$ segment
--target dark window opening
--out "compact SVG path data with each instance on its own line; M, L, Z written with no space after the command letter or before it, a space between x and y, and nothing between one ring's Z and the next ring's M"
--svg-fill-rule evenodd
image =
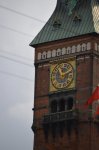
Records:
M68 98L67 103L67 110L71 110L73 107L73 98Z
M51 113L53 113L57 112L57 101L55 100L51 102Z
M59 102L59 111L65 111L65 100L63 99L62 98Z

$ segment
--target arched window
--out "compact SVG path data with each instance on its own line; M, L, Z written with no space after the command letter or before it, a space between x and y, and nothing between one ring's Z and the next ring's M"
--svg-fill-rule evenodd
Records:
M72 46L72 53L75 53L76 51L76 46Z
M65 55L66 53L66 48L64 48L66 47L62 48L62 55Z
M53 50L52 53L52 57L56 57L56 50Z
M65 111L65 100L64 99L60 99L59 104L59 109L60 113L61 111Z
M87 47L85 43L84 42L81 46L82 51L86 51Z
M71 47L67 47L66 54L70 54L71 52Z
M87 44L87 50L90 50L91 48L91 43L89 41Z
M51 51L48 51L47 54L47 58L51 58Z
M57 56L60 56L61 54L61 49L57 49Z
M77 45L77 52L80 52L81 50L81 45L79 45L81 44Z
M38 60L41 60L41 53L38 53Z
M73 107L73 98L71 97L70 96L67 100L67 110L71 110Z
M54 99L51 103L51 113L53 113L57 112L57 101L55 100Z
M98 45L99 44L95 43L95 50L98 51Z
M42 59L46 59L46 55L47 55L45 50L42 54Z
M99 44L98 46L98 53L99 51Z

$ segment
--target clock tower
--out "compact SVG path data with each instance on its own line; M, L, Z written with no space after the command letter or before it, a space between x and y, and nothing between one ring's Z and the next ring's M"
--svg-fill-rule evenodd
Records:
M99 136L98 127L99 125L97 120L95 120L94 113L98 104L94 104L86 108L84 105L87 100L91 95L93 91L99 82L99 0L57 0L57 4L55 10L49 20L38 34L29 45L35 48L35 88L34 107L33 109L34 113L32 129L34 133L34 146L33 150L94 150L92 149L98 150L99 148L98 142Z

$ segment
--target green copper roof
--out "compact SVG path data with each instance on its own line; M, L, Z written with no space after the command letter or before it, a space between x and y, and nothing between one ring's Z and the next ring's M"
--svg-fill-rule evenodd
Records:
M34 46L43 43L64 39L77 36L86 34L91 33L95 33L99 34L99 0L57 0L57 5L55 10L52 15L48 21L42 29L38 34L33 40L30 44L30 46Z

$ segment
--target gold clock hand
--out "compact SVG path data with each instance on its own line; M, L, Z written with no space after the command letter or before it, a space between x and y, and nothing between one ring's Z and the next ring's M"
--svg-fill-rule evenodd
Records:
M71 68L65 72L62 72L61 68L59 68L59 71L61 79L64 79L65 78L67 74L69 74L70 71L72 71L72 68Z
M58 69L60 74L60 78L63 79L65 75L64 71L63 73L60 67L59 69Z
M62 72L61 74L61 78L64 79L70 72L71 70L72 72L72 68L66 72Z
M61 76L62 74L62 76L66 75L66 72L62 72Z
M71 70L72 72L72 68L65 73L68 74Z
M60 75L62 75L62 71L59 67L59 71Z

